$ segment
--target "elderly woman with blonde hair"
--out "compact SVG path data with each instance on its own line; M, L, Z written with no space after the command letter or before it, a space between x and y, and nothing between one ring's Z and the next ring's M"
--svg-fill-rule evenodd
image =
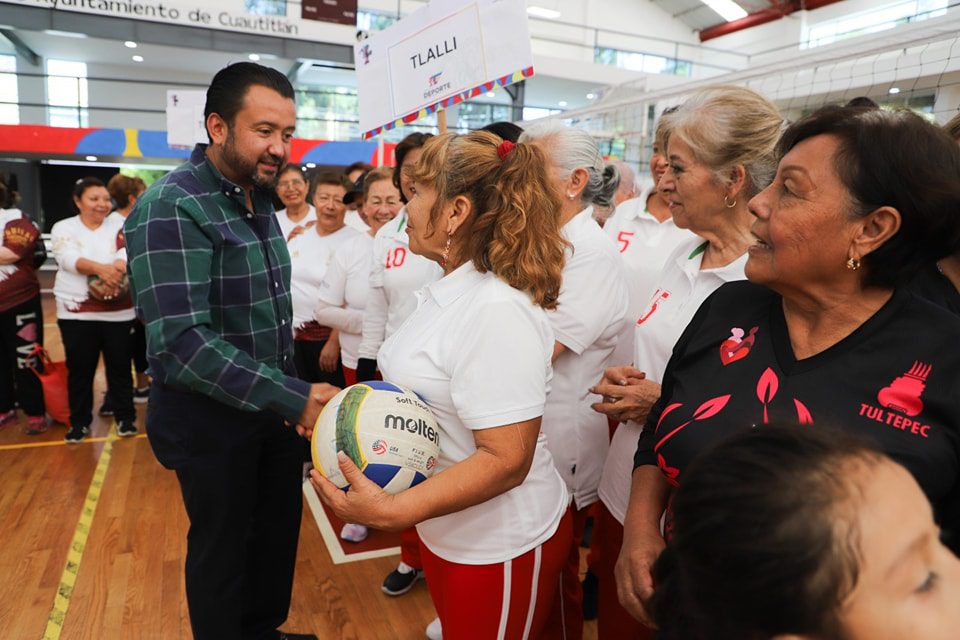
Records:
M660 397L665 368L676 341L704 299L727 282L743 280L748 248L753 242L748 201L770 182L776 167L775 146L782 129L782 119L773 103L747 88L716 85L697 92L669 116L665 140L666 169L659 181L659 191L666 197L675 225L693 233L677 240L637 317L631 318L634 328L633 365L610 367L594 390L604 398L593 408L621 422L614 436L599 487L601 506L597 530L601 551L593 569L598 577L598 626L601 638L612 637L628 628L634 637L649 634L615 598L614 565L623 540L630 496L633 455L642 425L652 405Z

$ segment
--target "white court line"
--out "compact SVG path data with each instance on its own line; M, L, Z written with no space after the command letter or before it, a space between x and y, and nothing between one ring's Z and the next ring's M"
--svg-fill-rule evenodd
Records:
M308 505L334 564L340 564L396 555L400 555L400 547L395 547L371 551L346 554L342 551L338 536L333 530L319 499L309 480L305 480L302 489Z

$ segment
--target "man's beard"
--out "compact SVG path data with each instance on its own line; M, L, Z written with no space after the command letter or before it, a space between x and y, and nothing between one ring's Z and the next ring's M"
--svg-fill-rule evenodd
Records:
M227 138L222 149L221 155L225 163L232 168L236 175L248 177L255 186L265 189L274 189L279 179L279 172L282 167L284 158L270 154L265 154L254 161L250 161L237 152L233 131L229 129ZM257 172L257 165L260 161L276 163L277 167L276 172L270 177Z

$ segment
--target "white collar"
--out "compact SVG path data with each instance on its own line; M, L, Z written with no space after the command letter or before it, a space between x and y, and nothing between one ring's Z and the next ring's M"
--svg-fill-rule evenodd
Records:
M441 308L449 305L482 281L486 276L477 271L472 261L468 261L442 278L427 285L425 289Z

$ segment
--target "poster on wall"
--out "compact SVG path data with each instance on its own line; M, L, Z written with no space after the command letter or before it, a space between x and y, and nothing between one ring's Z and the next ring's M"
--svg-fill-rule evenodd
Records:
M173 148L192 148L195 144L208 142L204 113L206 98L206 92L202 90L167 90L166 114L167 122L167 142Z
M305 20L314 20L356 26L357 0L301 0L301 18Z
M360 127L366 139L491 90L496 86L505 86L533 76L533 62L525 0L435 0L388 28L354 45L360 108Z

